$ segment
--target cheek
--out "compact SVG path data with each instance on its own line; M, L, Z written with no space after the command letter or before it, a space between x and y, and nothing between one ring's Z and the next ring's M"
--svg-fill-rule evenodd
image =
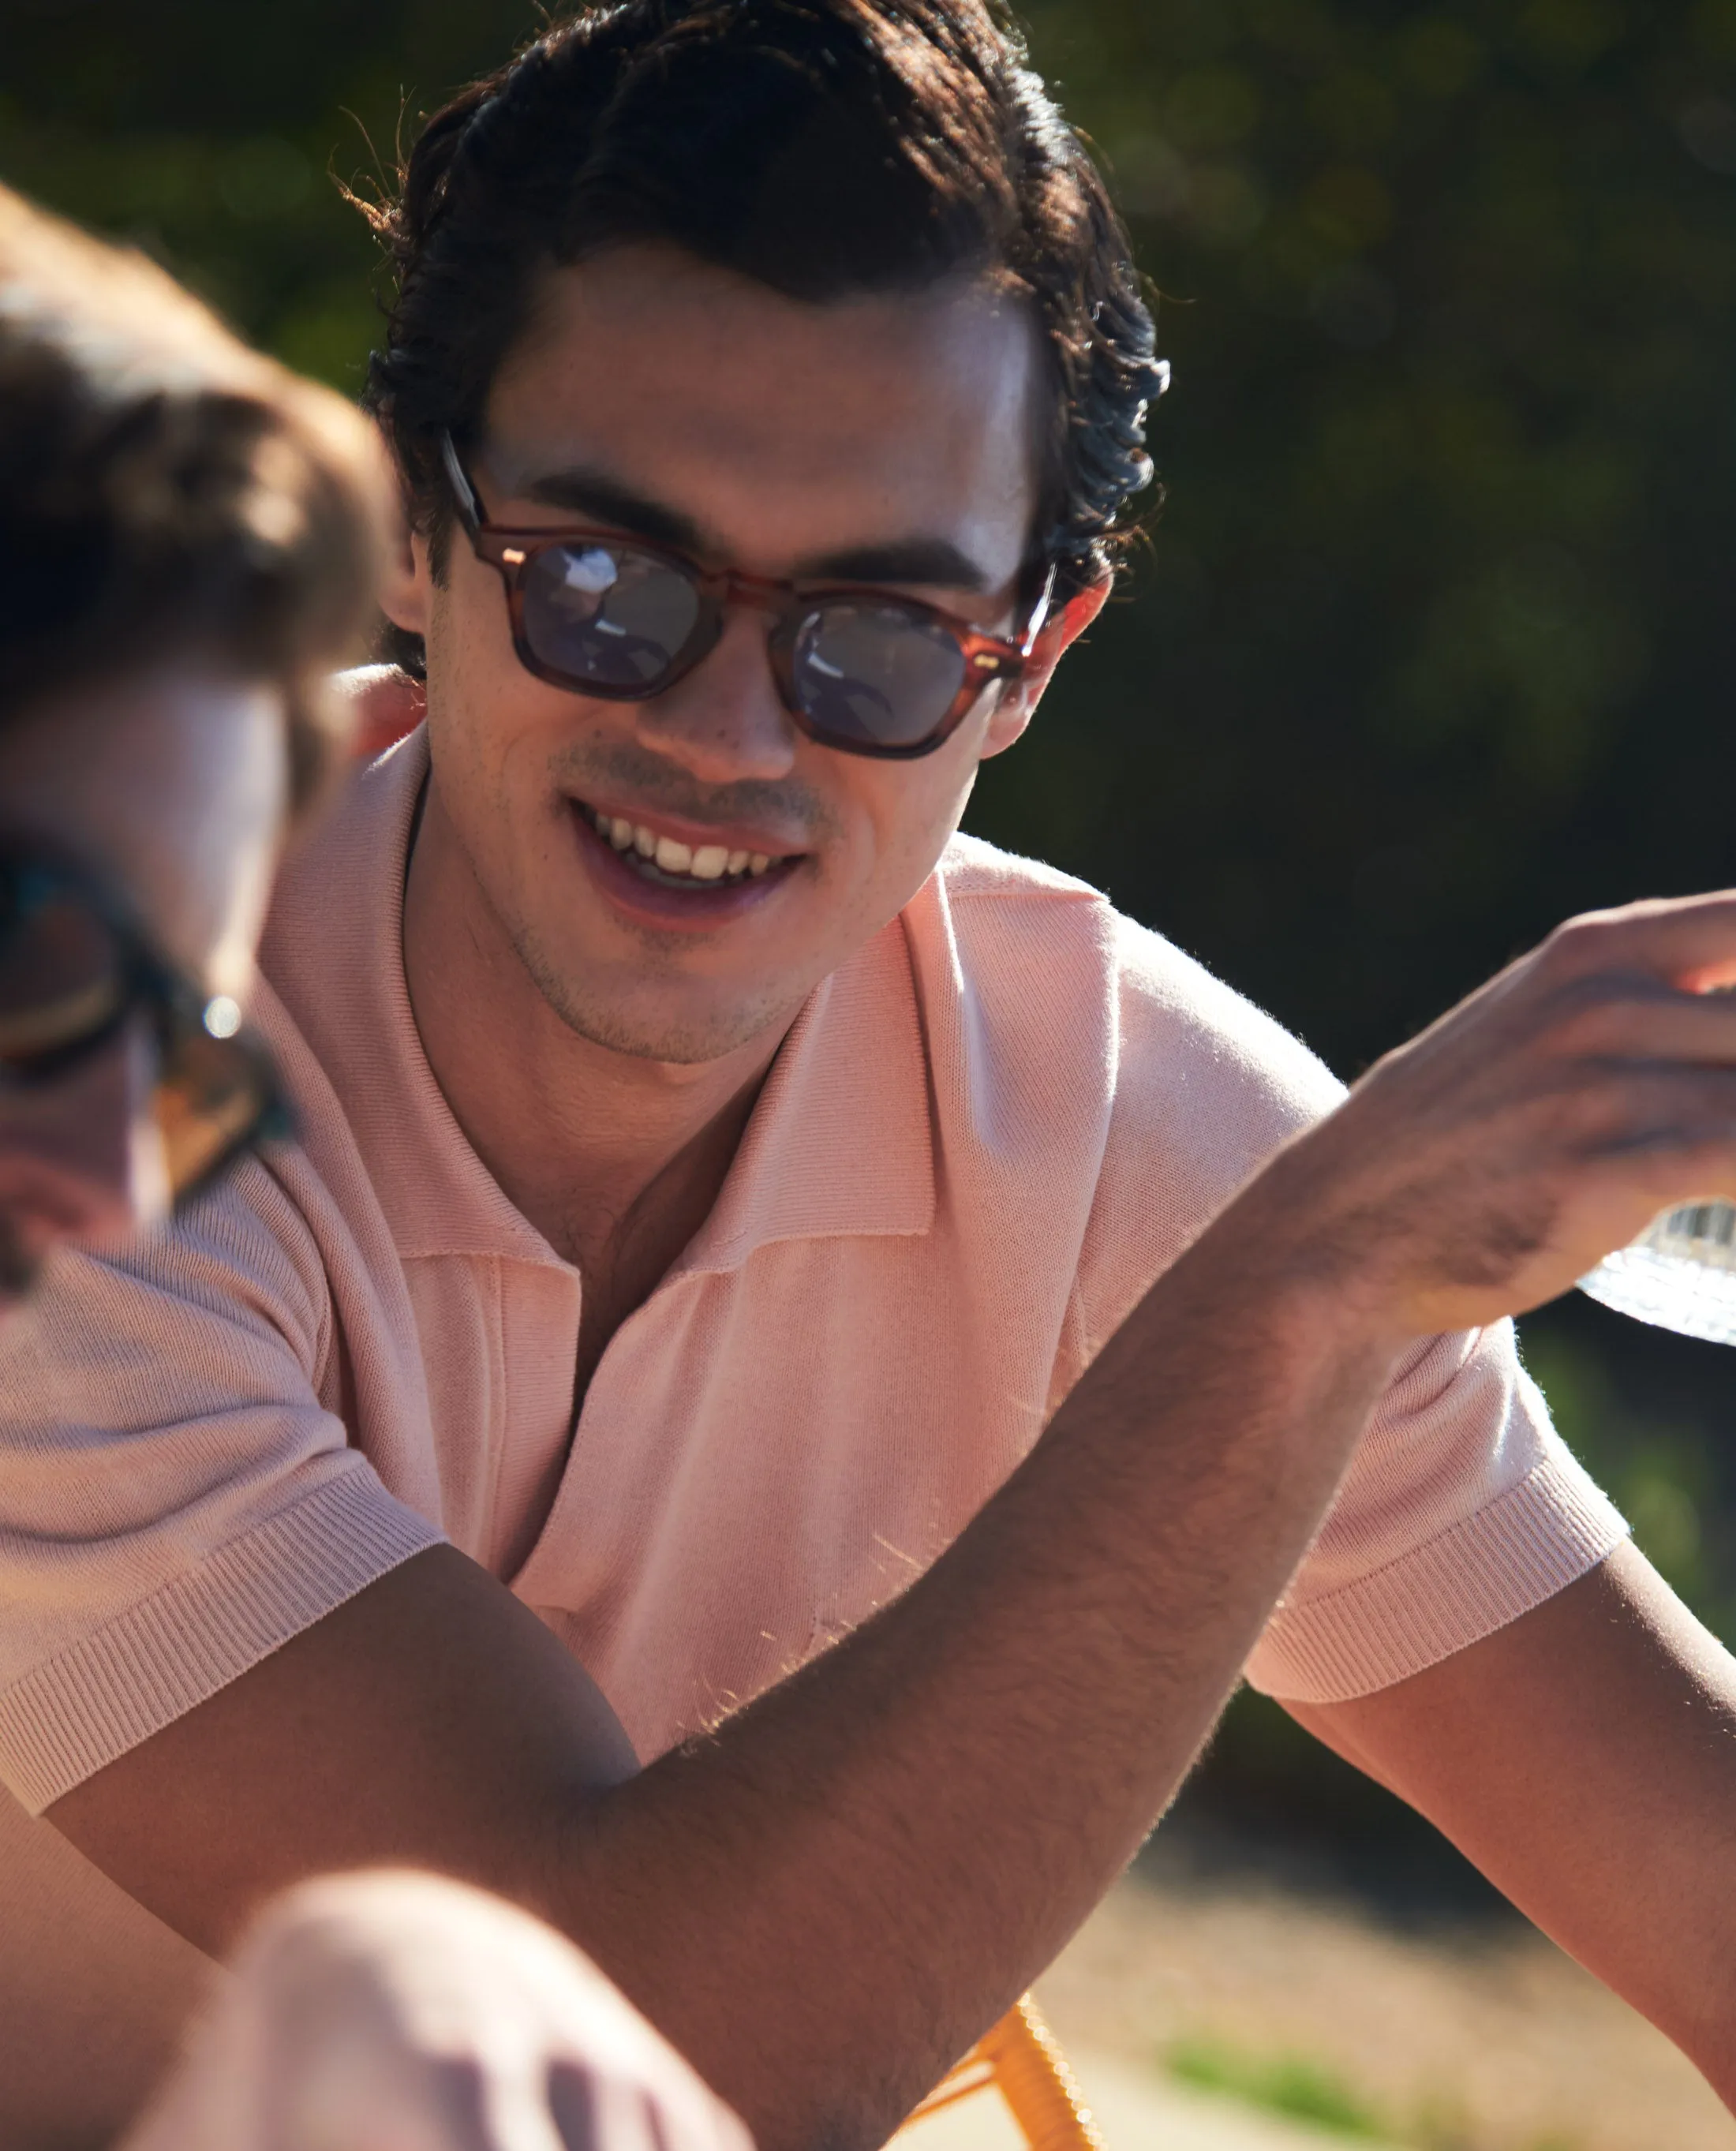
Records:
M873 860L871 873L877 908L888 918L903 907L927 879L957 828L970 795L978 762L974 749L953 740L931 757L910 763L864 764L865 777L857 783L858 811L870 837Z
M245 982L269 893L287 805L288 763L284 710L276 692L174 678L147 700L72 714L47 744L43 767L24 802L28 814L124 888L163 952L190 974L226 991Z
M531 734L544 721L555 692L524 670L513 646L503 593L498 581L473 562L450 564L448 584L432 592L426 636L429 732L435 759L448 772L461 772L466 783L496 795L509 766L520 760Z

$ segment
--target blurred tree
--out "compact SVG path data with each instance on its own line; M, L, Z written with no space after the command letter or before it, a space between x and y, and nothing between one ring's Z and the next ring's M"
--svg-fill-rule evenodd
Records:
M1032 51L1108 160L1163 306L1178 382L1155 428L1171 499L1131 602L1116 608L1067 671L1031 741L984 774L974 824L1086 873L1263 1000L1348 1072L1416 1025L1572 906L1724 878L1731 779L1732 321L1736 295L1736 0L1035 0ZM353 388L375 327L370 242L332 177L368 184L421 113L537 26L528 0L286 0L246 12L212 0L7 0L0 57L0 172L89 222L139 236L285 357Z
M1045 716L1040 737L986 773L978 817L1086 873L1269 1005L1348 1073L1425 1019L1571 908L1730 878L1732 449L1730 367L1736 278L1736 7L1554 0L1425 9L1359 0L1070 0L1036 8L1034 46L1111 164L1148 269L1172 299L1162 317L1177 380L1155 428L1171 494L1138 600L1111 615Z

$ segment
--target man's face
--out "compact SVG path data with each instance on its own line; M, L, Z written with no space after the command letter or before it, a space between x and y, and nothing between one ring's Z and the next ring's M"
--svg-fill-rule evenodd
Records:
M8 834L43 845L94 873L124 896L158 950L209 994L245 992L285 812L288 789L284 707L277 689L211 678L200 671L173 668L87 687L10 721L0 732L0 794ZM167 1193L160 1150L144 1110L155 1070L153 1044L143 1019L61 1076L24 1089L0 1083L0 1312L26 1288L43 1256L59 1239L107 1243L161 1212Z
M538 681L515 658L501 580L455 529L439 585L418 540L414 575L390 609L427 638L433 787L428 814L547 1002L581 1035L634 1055L690 1062L720 1056L787 1020L813 986L899 911L927 877L961 816L979 759L1010 744L1028 718L1031 693L987 694L939 749L912 762L875 762L811 742L780 702L767 660L766 613L733 608L716 650L666 691L637 704L593 699ZM978 285L810 306L668 249L623 248L546 276L534 318L496 378L471 472L491 521L519 527L601 527L678 545L703 563L764 577L873 582L948 610L989 633L1014 629L1035 512L1037 337L1025 308ZM640 859L647 838L730 853L736 871L707 881ZM598 816L647 833L620 852L594 826Z

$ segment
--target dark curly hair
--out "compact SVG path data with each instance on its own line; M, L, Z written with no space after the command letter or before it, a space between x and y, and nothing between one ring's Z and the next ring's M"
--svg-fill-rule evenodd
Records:
M1035 549L1055 563L1061 595L1109 576L1128 524L1128 504L1153 478L1144 442L1146 409L1166 378L1125 233L1088 153L1046 93L995 0L623 0L555 24L503 70L473 84L430 119L400 173L397 195L367 210L395 272L386 346L373 359L367 399L394 443L414 521L433 539L438 568L450 512L437 455L441 431L473 438L495 372L524 321L536 275L623 241L664 240L789 296L817 303L857 292L918 289L954 273L993 273L1028 292L1044 329L1053 397Z

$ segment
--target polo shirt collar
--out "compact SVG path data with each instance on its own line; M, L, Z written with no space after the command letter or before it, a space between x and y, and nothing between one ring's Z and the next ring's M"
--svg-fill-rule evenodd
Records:
M773 1064L718 1201L675 1269L691 1272L731 1270L758 1247L784 1240L841 1236L917 1234L928 1231L935 1213L935 1184L927 1063L909 955L902 926L896 919L809 995Z

